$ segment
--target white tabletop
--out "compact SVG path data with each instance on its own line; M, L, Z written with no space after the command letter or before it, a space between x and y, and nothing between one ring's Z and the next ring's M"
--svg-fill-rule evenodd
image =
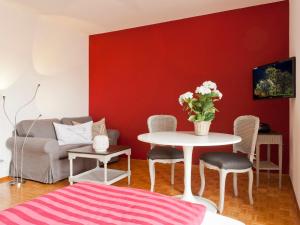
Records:
M157 132L142 134L138 136L138 140L148 143L153 144L161 145L184 146L215 146L228 145L237 143L241 141L241 137L229 134L219 133L210 133L206 136L197 136L192 132L175 131L173 132Z

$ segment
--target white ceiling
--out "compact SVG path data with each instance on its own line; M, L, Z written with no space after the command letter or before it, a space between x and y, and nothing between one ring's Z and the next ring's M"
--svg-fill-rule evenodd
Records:
M75 21L79 22L80 26L85 26L87 32L91 34L96 33L100 33L147 25L179 19L229 10L263 4L281 1L282 0L7 0L33 9L40 14L45 14L49 16L55 16L70 23L70 21Z

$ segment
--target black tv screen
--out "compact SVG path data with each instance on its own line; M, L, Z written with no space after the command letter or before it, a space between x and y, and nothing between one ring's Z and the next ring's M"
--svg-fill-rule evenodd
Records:
M296 71L296 58L292 57L287 60L277 62L257 67L253 69L253 99L278 98L294 98L296 95L295 79Z

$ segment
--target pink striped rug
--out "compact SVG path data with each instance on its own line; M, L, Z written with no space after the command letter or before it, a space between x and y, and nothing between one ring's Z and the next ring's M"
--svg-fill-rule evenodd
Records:
M109 225L117 225L121 224L132 225L194 225L201 225L206 210L205 206L191 203L159 194L137 189L119 187L88 183L84 182L63 188L47 194L35 199L0 212L0 225L29 225L33 224L44 225L48 224L55 225L65 224L78 225L94 225L98 224Z

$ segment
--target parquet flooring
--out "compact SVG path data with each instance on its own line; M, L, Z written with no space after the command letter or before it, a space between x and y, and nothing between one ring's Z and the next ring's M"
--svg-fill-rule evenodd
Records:
M253 206L248 203L247 187L248 181L247 175L242 174L238 176L239 197L234 197L232 187L232 175L227 176L226 188L225 205L223 215L238 219L249 225L300 225L300 221L299 210L295 200L291 184L288 176L284 174L282 189L278 189L278 178L277 174L271 174L271 178L269 181L266 174L262 173L260 181L260 185L257 189L254 184L253 190L254 202ZM31 181L27 181L19 190L15 186L11 187L6 183L0 183L0 210L4 209L29 200L46 193L68 185L67 179L51 185L38 183ZM170 165L166 164L156 164L156 180L155 191L167 195L175 195L182 194L183 190L183 164L176 164L175 183L174 188L170 184ZM131 187L145 189L149 189L149 178L147 161L143 160L132 160L131 164L132 170L132 179ZM206 169L206 188L204 194L205 197L217 203L219 194L219 178L217 172ZM195 195L199 189L199 173L198 166L194 164L192 175L192 188ZM127 164L126 159L120 161L109 166L112 168L126 168ZM125 179L116 183L117 186L127 186L127 180Z

